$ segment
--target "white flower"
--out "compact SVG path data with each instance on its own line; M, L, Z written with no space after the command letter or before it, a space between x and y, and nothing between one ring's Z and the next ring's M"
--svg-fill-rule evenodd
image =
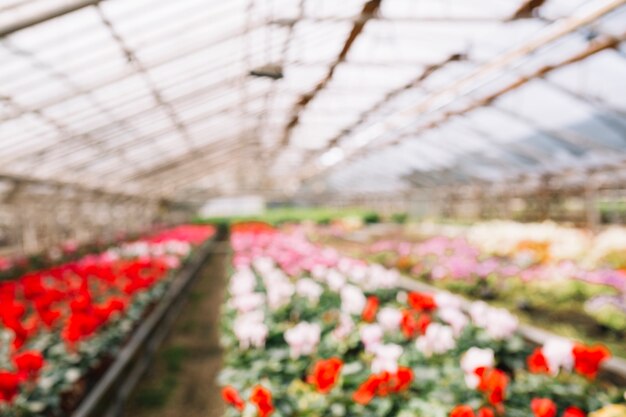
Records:
M462 301L459 297L447 292L439 292L433 295L438 308L448 308L461 309L462 305Z
M568 371L572 369L574 364L573 349L573 342L564 339L554 338L546 342L542 348L542 353L546 360L551 374L557 375L561 368Z
M271 258L267 257L256 257L258 258L254 259L253 264L254 268L259 272L259 274L263 275L273 270L275 265L273 260Z
M453 328L455 336L459 336L462 332L469 322L469 320L465 314L457 308L451 307L447 307L439 310L438 314L441 320L448 324Z
M291 298L295 292L294 284L285 279L277 280L266 287L267 293L268 303L271 309L275 310L285 305L290 304Z
M317 303L320 297L323 292L323 288L318 284L312 280L307 278L299 280L296 284L296 290L297 294L301 296L306 298L313 303Z
M326 276L326 281L331 290L338 291L342 289L346 283L346 278L342 274L335 270L330 270Z
M365 346L366 351L372 352L381 344L383 336L383 331L381 326L377 324L369 324L362 327L360 331L361 340Z
M472 303L469 310L469 314L472 320L476 326L485 328L487 324L487 315L488 317L490 306L489 308L488 304L482 301L478 301L473 303Z
M234 322L234 333L238 340L241 349L247 349L250 347L263 348L269 331L267 326L263 322L264 318L264 314L261 310L240 315Z
M399 329L402 319L402 314L400 310L390 307L386 307L381 309L377 315L378 321L385 331L394 331Z
M360 315L365 307L367 301L365 296L361 290L357 286L347 285L342 289L340 293L341 299L341 310L346 313L356 315Z
M320 340L321 330L320 326L318 324L305 322L302 322L285 332L284 337L290 347L290 351L292 358L297 358L303 355L309 355L313 353Z
M353 331L355 326L351 316L346 314L341 314L340 319L338 326L334 329L332 333L335 338L339 340L342 340L349 336L352 331Z
M517 329L519 323L517 318L505 309L493 308L489 310L488 321L486 327L487 332L494 340L502 340L511 337Z
M493 308L481 301L472 303L469 312L473 322L479 327L484 328L492 339L500 340L511 337L518 327L518 319L507 310L499 308Z
M256 278L253 272L248 268L240 268L231 278L229 289L234 296L244 294L253 293L256 286Z
M398 358L402 355L403 351L402 347L396 344L379 344L373 351L375 357L372 362L371 369L373 373L387 372L396 373L398 369Z
M424 335L419 337L416 341L416 346L418 350L422 352L425 356L429 357L435 354L442 354L452 349L456 346L456 342L454 338L453 329L449 326L442 325L438 323L431 323L428 327Z
M476 347L472 347L466 352L461 359L461 367L465 374L465 381L469 388L475 389L479 383L479 377L474 373L476 369L482 367L491 368L495 366L495 358L494 351L488 348L482 349Z
M230 303L238 312L243 313L249 312L255 310L261 306L265 303L265 298L263 294L259 293L250 293L246 294L241 294L236 296L231 299Z

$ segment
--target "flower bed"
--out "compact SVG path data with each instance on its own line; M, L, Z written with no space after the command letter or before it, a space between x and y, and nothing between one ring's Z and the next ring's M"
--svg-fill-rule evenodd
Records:
M89 255L78 261L31 273L13 281L0 283L0 415L5 416L65 416L74 408L95 378L105 370L119 348L156 301L163 295L172 277L194 248L214 235L214 228L206 226L180 226L134 242L128 243L99 254Z
M297 233L289 235L256 226L253 230L240 229L233 232L232 239L234 269L223 314L223 342L225 349L225 365L220 377L229 416L378 416L487 417L492 416L579 417L624 400L622 390L595 380L600 364L611 355L602 345L590 346L555 338L542 347L532 348L517 333L517 319L505 310L492 308L481 302L474 303L467 314L461 307L461 300L448 293L430 294L398 290L398 271L341 256L334 250L313 245Z

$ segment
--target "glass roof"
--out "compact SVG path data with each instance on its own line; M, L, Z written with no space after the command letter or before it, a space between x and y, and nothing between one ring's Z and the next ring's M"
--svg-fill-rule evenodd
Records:
M178 199L199 188L209 193L292 193L298 191L377 192L460 183L511 181L521 176L623 163L626 158L626 0L312 0L133 0L3 0L0 11L0 177L28 179Z

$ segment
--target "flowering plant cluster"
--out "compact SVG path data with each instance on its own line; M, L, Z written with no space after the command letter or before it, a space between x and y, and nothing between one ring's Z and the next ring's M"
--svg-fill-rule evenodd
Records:
M223 311L222 342L225 348L225 365L220 377L228 416L402 416L462 417L481 416L557 417L543 412L543 402L550 401L559 417L583 416L623 399L618 389L595 380L598 369L610 355L603 346L587 346L555 339L537 350L527 344L517 332L518 320L507 311L479 302L467 306L457 297L445 292L435 293L410 292L398 288L399 272L342 256L333 250L312 244L298 231L288 234L257 225L251 228L240 227L232 233L233 270Z
M0 416L15 416L66 415L83 394L90 372L105 367L148 308L164 293L171 272L177 269L193 248L210 237L215 232L211 226L180 226L132 243L125 244L102 253L87 256L78 261L30 273L15 280L0 283Z
M464 237L454 237L437 236L417 243L402 241L380 241L368 248L370 256L387 264L393 264L419 278L427 280L451 290L458 291L470 296L485 298L498 298L529 309L544 309L548 312L578 310L588 321L626 335L626 271L607 267L588 269L580 261L551 259L550 245L544 242L520 241L513 251L506 256L493 256L483 251Z

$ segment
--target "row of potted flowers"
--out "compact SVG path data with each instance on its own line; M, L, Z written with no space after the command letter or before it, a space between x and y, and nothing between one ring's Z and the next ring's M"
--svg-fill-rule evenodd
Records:
M228 416L399 416L466 417L477 416L562 417L599 416L615 410L623 412L624 392L615 387L595 380L600 366L611 355L603 345L590 346L556 338L539 347L531 347L517 334L518 320L507 311L476 301L467 311L459 298L445 292L433 294L406 291L398 288L399 272L346 257L333 250L312 244L299 232L288 234L262 227L240 228L232 232L233 270L223 311L222 339L225 349L225 365L220 377Z
M194 248L212 236L214 227L185 225L163 231L143 239L123 244L102 253L89 255L77 261L29 273L17 279L0 283L0 415L9 417L67 415L80 399L89 382L87 378L103 370L152 304L162 296L172 275Z
M367 256L389 265L394 265L414 276L469 296L496 299L509 303L512 308L545 310L549 312L565 312L577 311L576 315L585 315L585 319L611 331L618 339L626 337L626 271L609 268L587 269L572 261L545 262L541 260L542 245L527 242L518 248L514 255L507 257L490 256L461 237L451 238L442 235L417 242L391 240L374 243L367 250Z

